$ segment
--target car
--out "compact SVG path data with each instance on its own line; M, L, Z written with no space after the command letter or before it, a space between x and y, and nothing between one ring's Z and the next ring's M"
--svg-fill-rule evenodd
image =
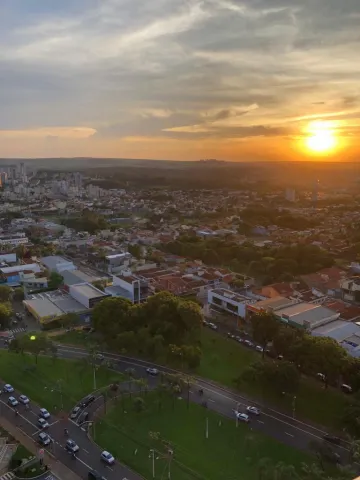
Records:
M50 418L50 414L45 408L41 408L39 414L39 416L45 419L46 419Z
M103 361L105 357L101 354L99 353L95 355L95 358L100 361Z
M211 322L210 321L209 326L210 328L216 331L217 329L218 331L218 326L215 324Z
M79 451L79 447L72 439L68 439L66 442L65 447L66 450L72 453Z
M252 347L255 345L249 340L244 340L244 344L248 346L248 347Z
M209 322L205 320L203 320L203 325L205 326L209 326Z
M261 345L256 345L255 350L261 353L263 353L264 350L263 347L259 346Z
M85 411L81 414L81 415L78 422L80 424L89 420L89 412Z
M107 451L103 451L100 456L101 460L102 460L109 465L111 465L115 463L115 460L113 456Z
M106 480L104 476L102 476L97 472L93 470L88 472L88 480Z
M12 393L14 392L14 388L9 384L5 384L3 388L3 392L6 393Z
M14 407L18 405L19 405L19 403L17 399L15 397L11 396L8 399L8 404L12 406L13 407Z
M320 372L316 374L316 377L320 379L321 381L325 382L326 378L326 377L322 372L321 374Z
M45 429L49 427L49 423L43 418L39 417L41 418L38 418L37 422L38 426L42 429Z
M248 413L253 414L257 416L259 416L261 412L260 411L257 407L252 406L248 406L246 409Z
M240 421L247 423L251 422L250 421L250 417L247 414L236 411L235 412L236 418Z
M328 434L325 434L323 437L324 440L335 445L340 445L341 443L341 439L339 437Z
M88 395L88 396L84 398L81 404L81 407L85 408L86 407L92 403L95 399L95 396L93 395Z
M340 388L341 388L341 389L344 393L349 394L353 393L353 391L352 387L346 384L342 384Z
M239 343L244 343L245 342L244 339L240 338L242 337L237 337L238 344Z
M30 401L28 397L24 395L20 395L19 398L19 402L23 404L23 405L27 405Z
M52 440L49 435L44 432L40 432L38 436L39 442L40 443L44 446L45 446L49 445L52 441Z
M146 371L149 375L153 375L154 376L158 375L159 371L155 368L147 368Z
M80 413L81 411L81 407L78 406L76 407L71 411L70 418L72 419L76 419Z

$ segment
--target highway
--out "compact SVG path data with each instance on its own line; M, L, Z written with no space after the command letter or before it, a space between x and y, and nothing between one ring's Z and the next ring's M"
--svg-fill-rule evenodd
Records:
M191 401L202 404L205 400L209 409L235 420L234 410L245 411L247 406L251 405L259 407L262 415L252 417L249 428L257 430L282 442L299 449L306 450L310 449L309 443L313 440L321 441L323 436L326 432L315 426L308 424L277 411L249 401L245 396L239 395L204 380L199 379L190 387L190 397ZM74 421L69 419L60 419L52 415L48 421L50 425L48 431L49 435L53 438L53 442L48 452L76 473L82 478L87 479L87 472L92 469L100 473L107 480L140 480L142 477L117 461L114 466L108 466L100 460L101 449L88 437L86 431ZM39 406L32 404L28 411L22 405L18 407L19 415L15 415L13 408L7 404L8 394L2 393L0 397L0 414L5 417L19 428L34 441L38 440L39 429L36 423L38 418ZM103 352L104 358L112 362L112 368L123 373L129 368L134 369L136 378L147 377L150 390L156 386L160 377L148 375L145 369L149 367L155 367L164 372L171 373L177 373L173 370L144 361L114 354ZM58 354L59 358L78 359L88 355L85 349L58 344ZM80 449L76 459L72 458L70 454L65 451L65 443L68 437L72 439L79 445ZM95 401L85 409L90 413L90 421L95 411L103 404L103 399L98 394ZM332 447L342 458L346 458L348 453L345 445ZM127 381L120 386L122 390L127 391ZM69 429L69 437L64 436L64 428ZM11 394L18 398L22 391ZM200 387L204 392L203 396L199 394ZM11 378L6 378L6 382L11 382ZM188 392L184 392L185 398Z

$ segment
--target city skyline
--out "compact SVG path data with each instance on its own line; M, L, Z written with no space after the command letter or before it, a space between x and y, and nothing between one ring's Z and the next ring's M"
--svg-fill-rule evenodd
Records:
M318 159L352 161L360 159L357 139L360 131L360 70L355 53L359 47L358 26L360 19L360 6L356 0L348 0L340 4L334 0L305 1L295 0L206 0L158 0L140 6L129 0L67 0L55 5L43 0L33 4L20 0L5 1L1 8L0 67L2 74L0 134L0 158L77 156L195 160L202 158L219 158L227 160L307 160Z

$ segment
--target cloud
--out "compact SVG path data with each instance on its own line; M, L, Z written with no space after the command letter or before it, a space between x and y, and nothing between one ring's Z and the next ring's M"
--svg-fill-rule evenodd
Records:
M299 0L155 0L146 3L129 0L65 0L61 2L6 0L0 16L0 137L44 139L45 132L69 142L73 135L112 146L117 156L116 142L123 138L152 138L161 143L165 138L178 139L218 138L291 137L309 120L325 118L341 119L344 135L348 124L351 135L359 106L360 65L357 59L360 43L358 32L360 5L359 0L319 0L315 2Z

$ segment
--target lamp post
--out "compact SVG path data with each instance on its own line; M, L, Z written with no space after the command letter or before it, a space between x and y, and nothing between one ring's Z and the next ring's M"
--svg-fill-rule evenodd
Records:
M239 410L240 402L237 402L236 407L236 428L238 428L238 414Z

